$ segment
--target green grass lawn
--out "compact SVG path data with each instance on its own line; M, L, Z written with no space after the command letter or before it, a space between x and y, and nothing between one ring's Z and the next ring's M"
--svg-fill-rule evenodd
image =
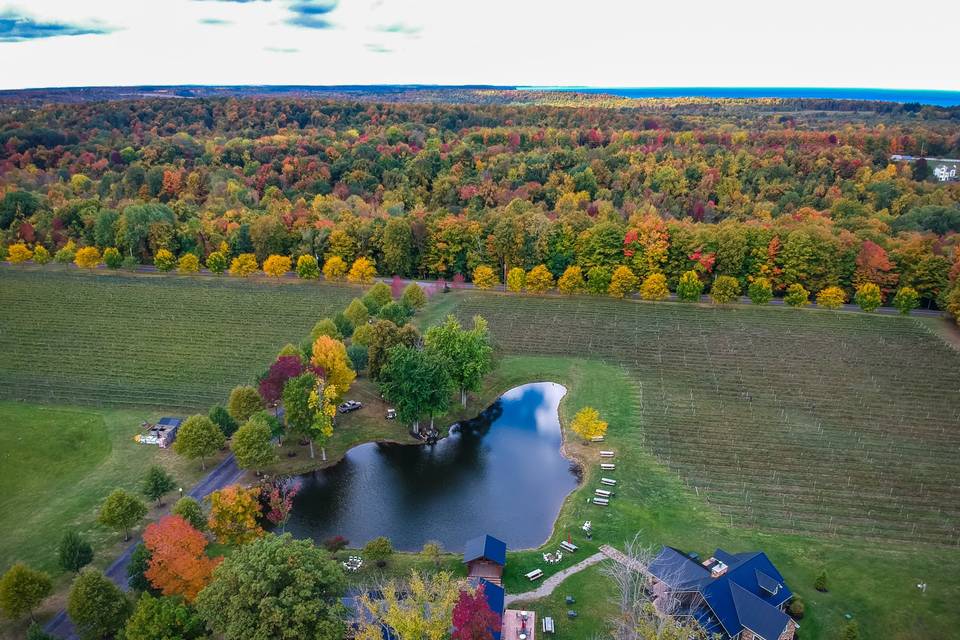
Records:
M0 573L18 560L52 574L58 594L47 602L40 614L53 613L59 604L72 576L62 573L57 565L57 544L66 530L74 529L94 545L94 565L103 568L110 564L124 547L123 536L96 523L96 514L102 500L116 487L139 492L139 484L147 468L154 463L163 466L187 489L202 476L199 463L185 461L168 450L134 443L133 438L143 420L160 416L132 410L109 410L54 407L0 401L0 555ZM178 495L174 492L167 497L163 509L152 506L148 519L156 518L167 510ZM16 637L23 629L19 626L5 624L0 631Z
M211 404L224 403L231 387L251 381L266 368L285 343L303 341L316 321L341 310L362 291L359 287L293 280L271 281L208 276L140 275L117 273L2 268L0 276L0 398L110 408L128 406L207 410Z

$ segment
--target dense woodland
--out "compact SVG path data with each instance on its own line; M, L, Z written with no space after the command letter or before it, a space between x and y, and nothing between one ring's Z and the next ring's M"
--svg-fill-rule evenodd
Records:
M478 266L487 265L502 279L510 268L545 265L555 279L573 264L600 277L625 264L641 282L652 273L663 273L672 290L686 271L694 270L707 286L721 274L735 277L744 292L755 279L766 278L778 294L797 282L813 293L837 284L850 296L863 282L879 284L888 301L900 287L914 287L925 306L960 304L957 280L960 269L960 183L937 182L925 164L890 163L890 154L960 157L960 130L953 110L901 105L876 113L773 108L762 101L699 101L668 108L654 101L584 100L574 107L533 104L412 104L303 98L205 98L77 103L35 107L8 103L0 112L0 245L42 246L52 255L65 246L117 247L129 262L151 263L160 249L205 260L214 251L255 254L261 264L269 255L314 255L321 264L336 255L349 264L360 256L371 258L379 274L439 278L470 277Z

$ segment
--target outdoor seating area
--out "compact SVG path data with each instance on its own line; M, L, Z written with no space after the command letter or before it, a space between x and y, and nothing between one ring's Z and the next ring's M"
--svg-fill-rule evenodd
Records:
M609 506L609 501L614 495L613 490L596 488L592 499L587 501L599 506ZM605 486L616 486L617 480L606 477L600 477L600 483ZM603 471L611 471L615 470L615 464L610 462L600 462L600 469ZM615 452L611 450L601 450L600 457L606 459L610 459L615 456ZM584 530L587 531L585 522Z
M565 550L571 553L577 551L578 547L571 542L567 541L560 541L560 547Z
M556 564L560 562L563 557L563 553L560 551L553 553L543 553L542 555L545 562L549 564Z
M503 618L503 627L501 637L504 640L534 640L536 631L536 615L533 611L510 610L505 610Z
M540 569L536 569L525 574L525 577L529 579L530 581L534 581L544 576L544 572Z
M362 567L363 563L362 557L358 556L349 556L347 560L342 562L342 565L346 571L351 572L357 572Z
M544 633L555 633L555 626L554 621L552 617L547 616L542 619L542 629Z
M163 417L154 424L147 422L142 423L141 427L144 428L147 433L143 435L139 434L135 436L134 440L140 444L144 444L157 445L161 448L167 448L171 446L176 437L177 431L182 423L182 419L171 417Z

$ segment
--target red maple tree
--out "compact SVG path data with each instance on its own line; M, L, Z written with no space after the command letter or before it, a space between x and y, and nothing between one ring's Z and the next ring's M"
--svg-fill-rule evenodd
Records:
M501 625L500 616L491 610L484 594L485 585L481 584L472 595L469 591L461 590L452 614L452 620L455 631L451 637L455 640L492 640L494 631L500 629Z

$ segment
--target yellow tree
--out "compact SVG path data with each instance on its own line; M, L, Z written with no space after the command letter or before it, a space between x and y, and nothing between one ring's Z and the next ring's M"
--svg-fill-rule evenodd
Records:
M344 260L338 256L331 256L325 263L323 267L323 274L326 280L333 281L342 281L347 271L347 266Z
M827 309L839 309L846 301L846 293L839 287L835 286L831 286L825 288L818 293L816 298L817 306Z
M99 265L101 258L99 250L95 247L83 247L76 251L74 262L79 267L92 269Z
M472 280L476 288L486 290L490 289L499 284L499 281L495 272L492 268L486 265L480 265L473 271Z
M356 377L356 373L352 370L345 346L342 342L326 335L322 335L313 343L311 364L323 371L323 377L327 386L333 388L333 397L338 400L345 395Z
M372 261L365 257L360 257L355 260L347 276L347 280L352 283L364 284L368 284L372 283L376 275L376 271Z
M666 300L669 296L669 291L666 278L663 273L653 273L645 279L640 289L640 295L643 300Z
M211 510L207 526L220 543L240 545L262 536L264 532L257 521L261 508L259 500L260 488L245 489L235 484L213 493L209 497Z
M308 399L308 406L313 413L313 423L310 430L311 454L314 442L320 443L323 461L327 460L325 449L325 444L333 434L333 420L336 414L336 405L338 400L336 387L318 376L318 384L311 392Z
M513 292L521 292L525 283L526 275L525 271L519 267L515 267L510 269L507 275L506 281L507 289Z
M560 292L569 295L580 293L584 291L586 284L583 275L581 266L572 265L567 268L558 280L557 284Z
M9 245L7 258L9 262L16 264L25 262L29 260L33 257L33 252L23 243L19 243L15 244Z
M240 277L248 277L257 271L258 267L257 261L255 255L251 253L244 253L233 259L230 266L229 274Z
M608 290L610 296L616 298L623 298L637 290L638 283L638 279L628 267L624 266L620 266L613 272Z
M178 272L181 274L193 274L198 272L200 264L199 259L194 253L186 253L179 259L178 268Z
M527 290L533 293L545 293L554 286L554 280L552 275L545 265L541 264L533 268L526 276L525 282Z
M581 437L588 441L595 437L599 437L604 435L607 429L608 423L600 419L599 411L591 407L584 407L575 415L570 428Z
M290 271L291 267L291 258L286 256L274 255L270 255L264 262L263 267L263 271L268 275L278 278Z
M398 638L422 640L444 640L449 637L452 614L461 590L468 588L464 581L453 577L449 572L441 571L435 574L422 574L412 570L410 577L403 581L392 579L377 590L383 597L373 597L367 592L358 597L358 604L365 614L359 616L359 628L355 636L356 640L382 640L384 627L393 630Z

